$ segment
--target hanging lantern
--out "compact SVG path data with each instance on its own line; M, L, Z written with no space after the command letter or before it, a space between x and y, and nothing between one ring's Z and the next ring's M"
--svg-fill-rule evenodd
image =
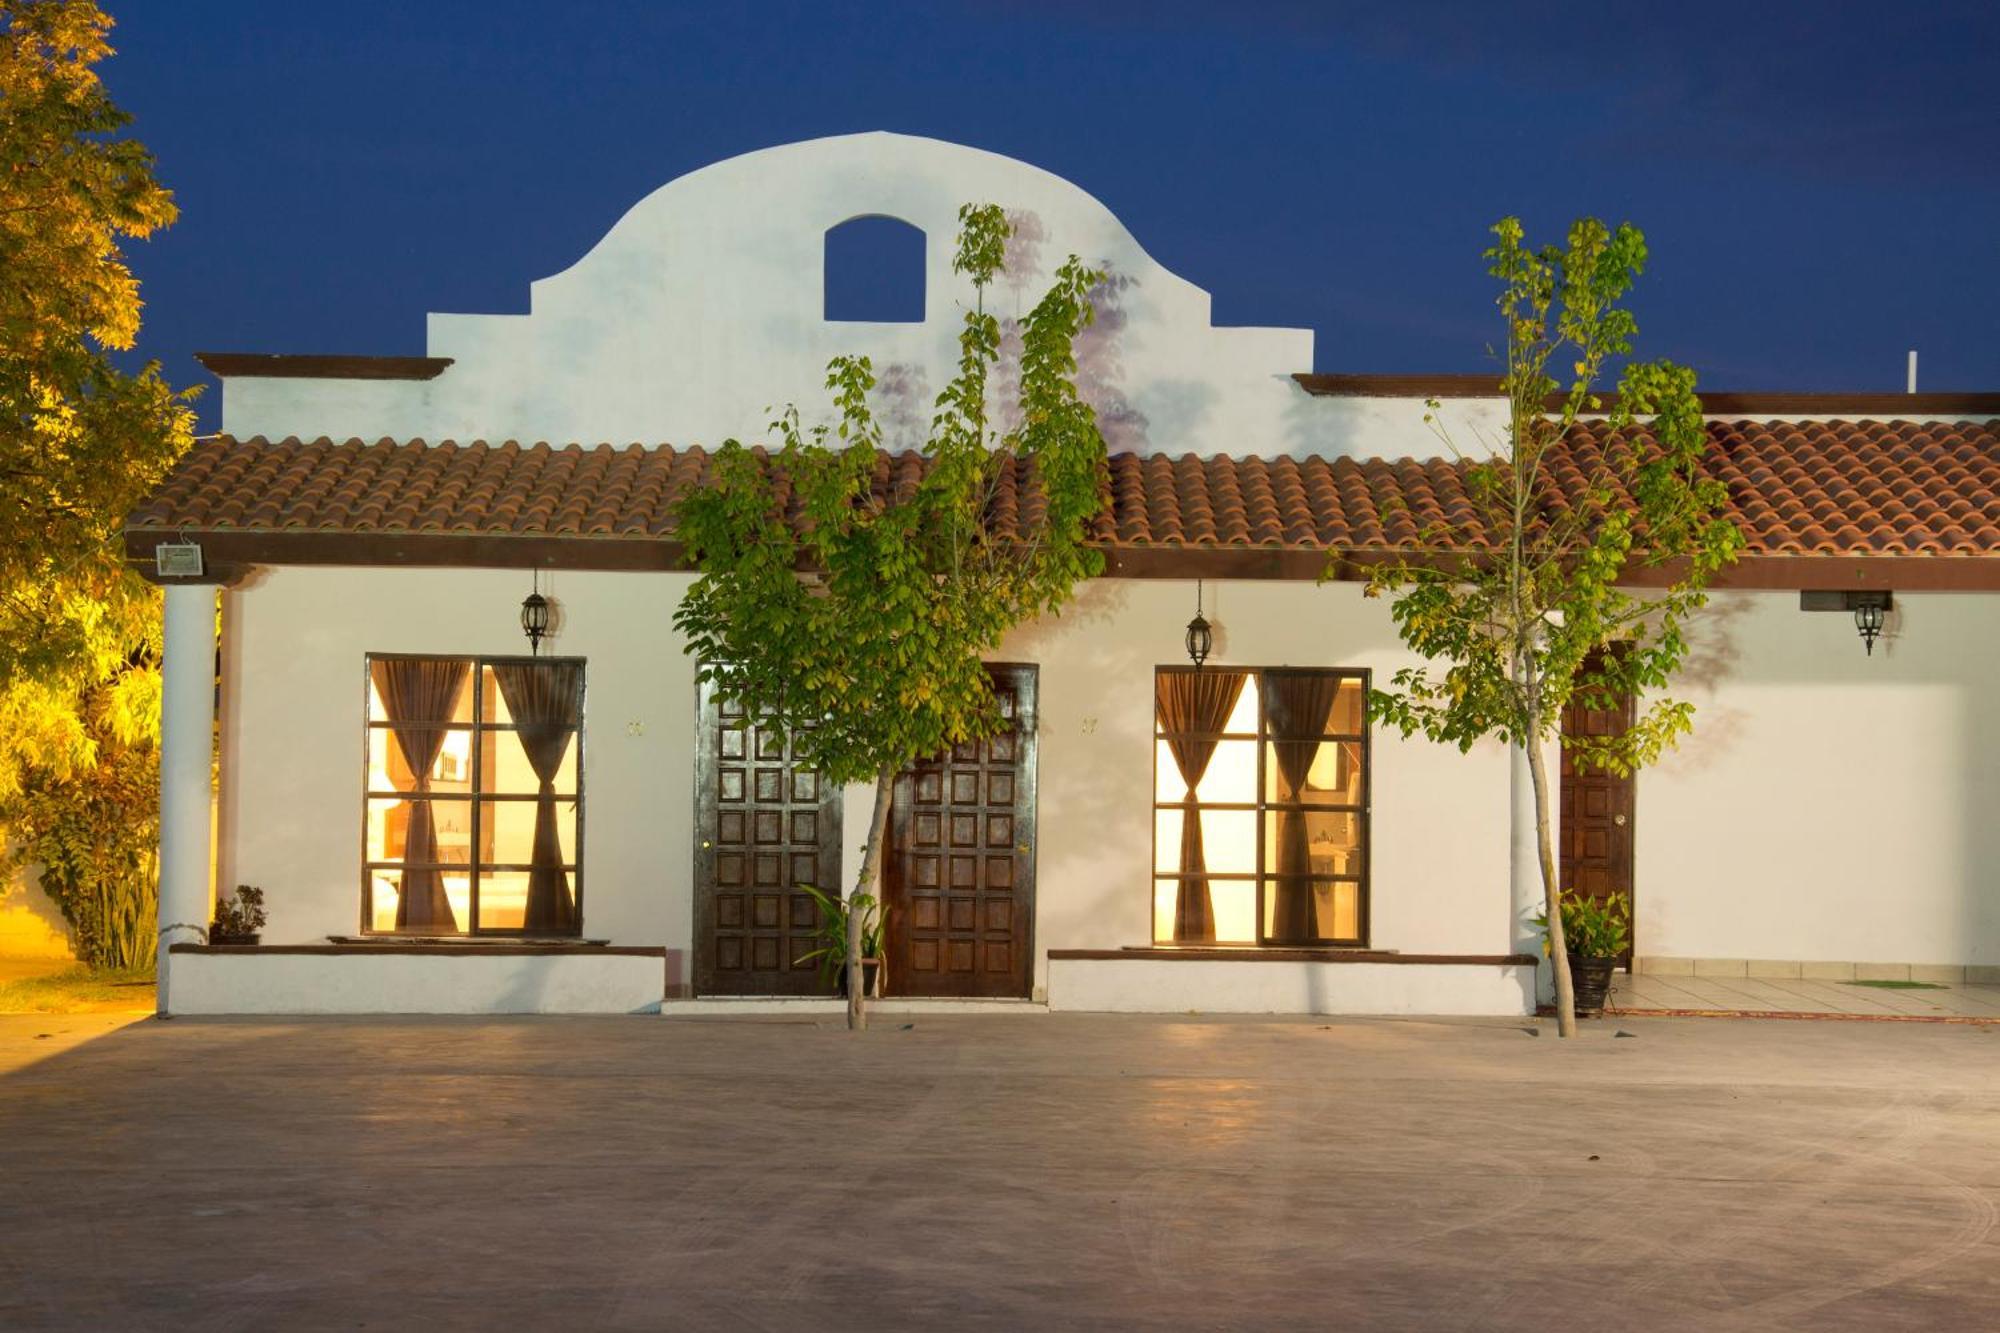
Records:
M1195 616L1188 624L1185 637L1186 650L1196 669L1201 669L1213 646L1213 633L1209 623L1202 614L1201 581L1197 581L1197 610Z
M1883 594L1863 593L1852 596L1856 628L1863 641L1866 654L1872 657L1873 644L1880 635L1884 627L1887 596Z
M541 641L548 634L551 618L551 603L539 591L539 572L534 575L533 591L522 601L520 616L521 628L531 643L531 654L538 656Z

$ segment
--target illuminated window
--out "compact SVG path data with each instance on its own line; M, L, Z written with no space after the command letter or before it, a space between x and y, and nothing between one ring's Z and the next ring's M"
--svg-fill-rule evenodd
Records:
M826 231L824 241L823 318L829 321L922 323L925 318L925 232L905 222L885 216L856 217Z
M1163 943L1297 946L1365 943L1367 936L1368 741L1364 706L1369 677L1365 671L1279 669L1249 670L1160 668L1156 676L1154 939Z
M581 848L583 660L570 658L453 658L376 655L368 658L368 706L362 918L364 931L427 936L482 934L567 936L580 934L582 914Z

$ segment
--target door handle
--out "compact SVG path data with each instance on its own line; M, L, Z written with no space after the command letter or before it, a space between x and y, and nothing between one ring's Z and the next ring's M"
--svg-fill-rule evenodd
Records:
M1626 826L1627 818L1624 814L1618 814L1614 816L1614 824L1620 827Z

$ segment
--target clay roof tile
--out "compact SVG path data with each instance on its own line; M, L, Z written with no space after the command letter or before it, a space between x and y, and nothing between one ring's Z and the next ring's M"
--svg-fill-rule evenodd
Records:
M216 437L203 438L128 518L128 531L158 535L180 530L363 532L392 531L479 535L561 535L645 539L671 536L675 502L707 476L713 457L703 449L406 440L349 441ZM1908 552L2000 556L2000 422L1711 421L1707 473L1725 484L1749 554ZM1205 457L1119 454L1108 460L1098 538L1119 545L1382 549L1444 534L1470 548L1486 544L1463 464L1446 459ZM1644 426L1615 433L1602 423L1584 423L1550 449L1551 509L1578 504L1603 453L1649 446ZM1046 500L1031 467L1009 463L996 479L991 516L1000 531L1017 535L1039 523ZM877 459L874 490L883 500L909 496L924 475L925 457L906 452ZM787 505L791 492L781 476L774 487Z

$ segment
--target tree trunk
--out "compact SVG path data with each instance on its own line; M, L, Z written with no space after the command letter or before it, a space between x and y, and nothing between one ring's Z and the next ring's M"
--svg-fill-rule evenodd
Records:
M862 961L862 919L854 904L854 897L865 892L875 896L879 911L886 913L880 885L882 854L896 774L894 770L884 769L878 775L870 829L857 882L849 898L846 966L848 1002L848 1027L855 1031L866 1030L865 988L866 976Z
M1557 867L1553 851L1548 784L1544 757L1538 729L1530 729L1531 741L1526 747L1534 794L1538 852L1545 897L1550 953L1556 986L1556 1005L1559 1036L1568 1038L1576 1035L1576 1019L1573 986L1560 910L1560 896Z

